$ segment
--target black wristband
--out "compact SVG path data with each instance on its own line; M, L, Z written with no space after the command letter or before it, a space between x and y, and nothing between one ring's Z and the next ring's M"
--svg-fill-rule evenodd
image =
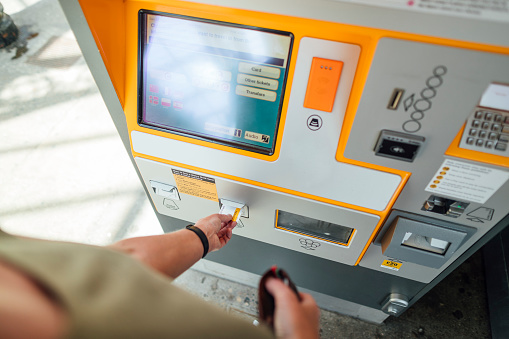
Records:
M204 258L208 252L209 250L209 243L207 238L203 231L199 228L193 225L189 225L185 228L193 232L198 236L201 241L204 248L204 252L202 258Z

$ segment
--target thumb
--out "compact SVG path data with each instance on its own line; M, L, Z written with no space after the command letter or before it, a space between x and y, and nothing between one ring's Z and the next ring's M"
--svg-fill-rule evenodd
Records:
M275 298L276 304L281 304L281 303L293 305L299 303L298 299L293 290L285 284L279 279L273 278L268 278L265 285L270 294Z

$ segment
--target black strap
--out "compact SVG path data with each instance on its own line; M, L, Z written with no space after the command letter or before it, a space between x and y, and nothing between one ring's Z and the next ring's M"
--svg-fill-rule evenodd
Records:
M208 252L209 250L209 243L207 238L203 231L199 228L193 225L189 225L185 228L195 233L200 239L204 248L204 252L202 258L204 258Z

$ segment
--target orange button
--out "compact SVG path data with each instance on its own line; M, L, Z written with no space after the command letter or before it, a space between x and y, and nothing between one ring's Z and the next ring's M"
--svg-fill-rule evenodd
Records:
M339 61L314 57L312 62L304 103L304 107L328 112L332 111L343 65L343 62Z

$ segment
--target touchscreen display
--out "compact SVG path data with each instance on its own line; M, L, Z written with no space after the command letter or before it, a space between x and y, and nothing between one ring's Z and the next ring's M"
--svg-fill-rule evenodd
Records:
M292 41L291 33L261 29L199 19L144 11L140 11L139 86L139 124L146 126L265 154L273 154L283 99Z

